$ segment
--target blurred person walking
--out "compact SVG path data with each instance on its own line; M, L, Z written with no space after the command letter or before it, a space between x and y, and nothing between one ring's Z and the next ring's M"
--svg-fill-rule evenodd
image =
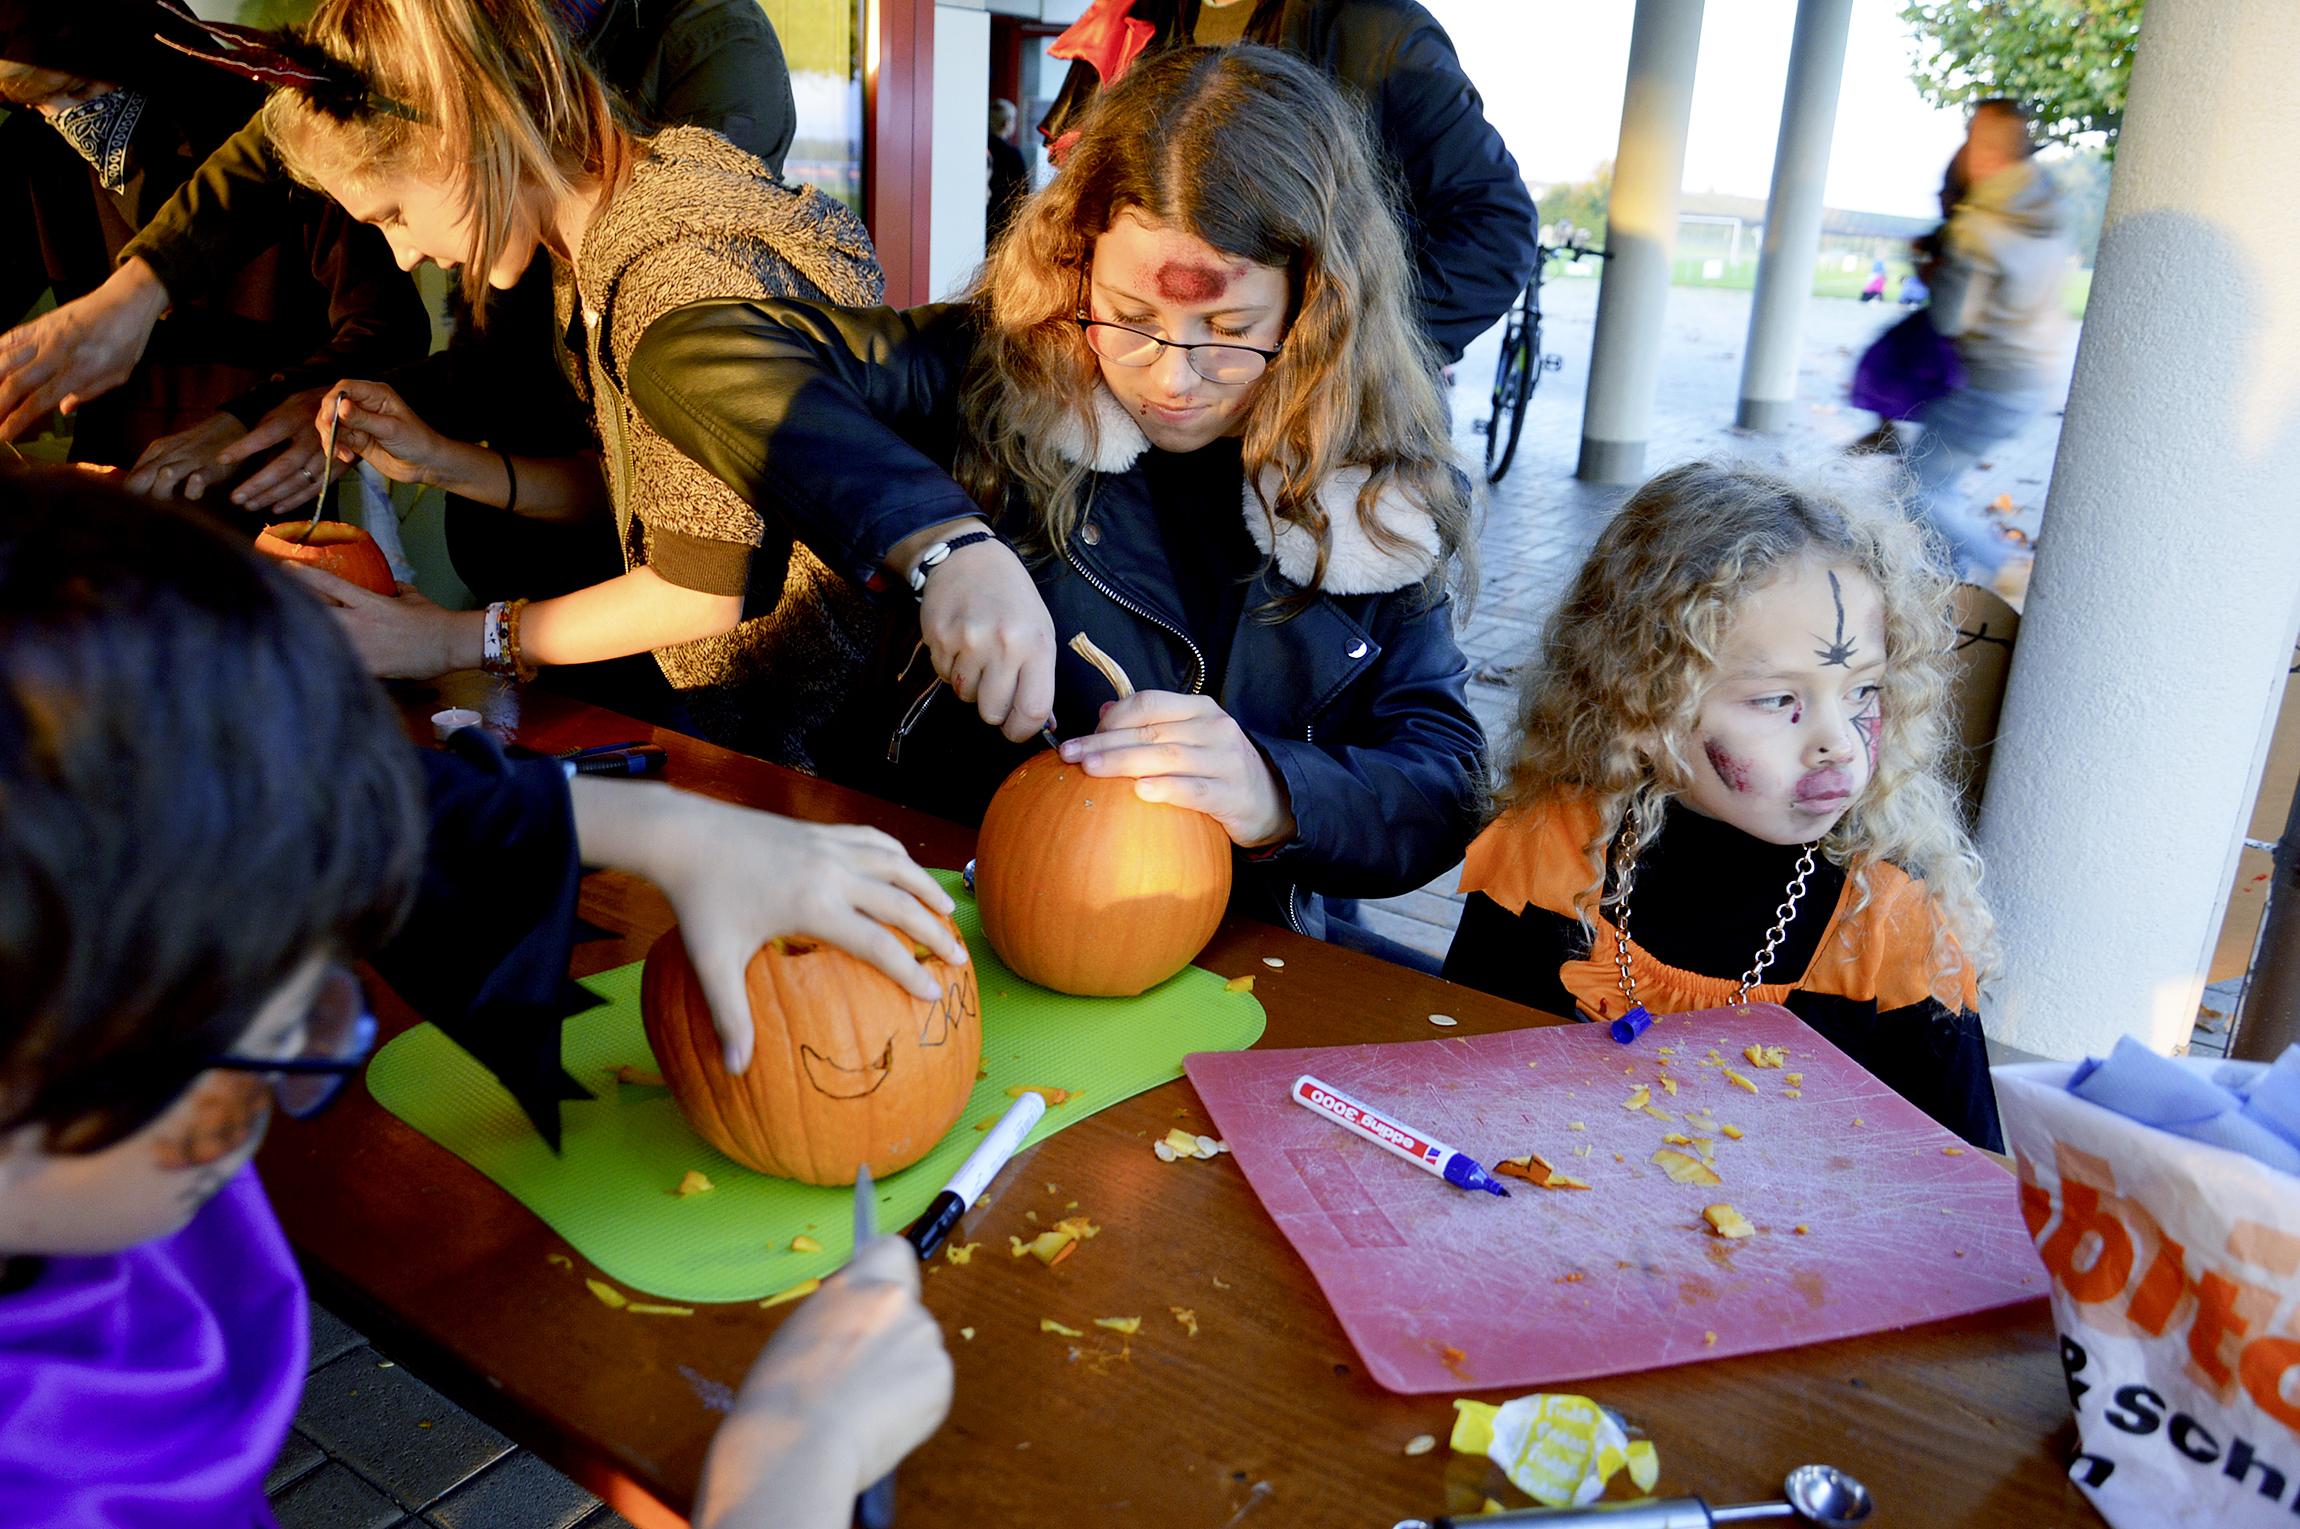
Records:
M2063 283L2070 253L2062 196L2052 176L2036 162L2025 111L2014 101L1993 98L1975 107L1965 144L1952 162L1943 196L1948 218L1937 239L1937 256L1924 278L1932 293L1928 316L1935 331L1953 343L1966 372L1966 382L1929 402L1914 416L1922 432L1906 454L1918 510L1949 550L1957 572L1991 581L2024 553L1961 493L1963 474L1991 448L2019 433L2043 411L2067 343L2069 324L2063 305Z

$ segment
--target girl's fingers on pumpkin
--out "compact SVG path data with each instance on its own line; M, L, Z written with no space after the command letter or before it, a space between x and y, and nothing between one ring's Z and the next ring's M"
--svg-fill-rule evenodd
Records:
M383 598L347 580L312 565L282 561L280 565L288 575L331 604L339 607L354 608L374 604Z
M722 1047L722 1059L729 1074L740 1076L750 1064L755 1043L748 991L744 976L751 951L735 956L696 947L705 945L707 938L696 930L689 930L690 950Z
M941 996L942 987L916 958L911 942L894 934L883 924L850 909L844 916L825 920L823 927L809 931L879 969L916 998L926 1002Z
M955 910L955 901L929 873L912 859L899 841L883 831L861 825L838 825L824 831L839 837L862 869L878 879L892 883L938 913L947 915Z
M889 926L954 966L966 964L967 956L963 943L955 938L941 919L908 890L883 880L867 879L855 887L854 909L877 925ZM925 991L905 982L923 997L929 996Z

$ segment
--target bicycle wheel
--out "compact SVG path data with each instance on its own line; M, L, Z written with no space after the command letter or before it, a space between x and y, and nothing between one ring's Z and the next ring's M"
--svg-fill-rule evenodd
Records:
M1506 471L1522 424L1522 411L1527 371L1531 358L1525 342L1526 327L1521 309L1513 308L1504 331L1495 375L1486 430L1485 463L1488 483L1497 482ZM1507 446L1502 440L1507 429Z
M1499 406L1497 402L1494 426L1488 436L1488 484L1498 483L1510 468L1522 432L1528 404L1540 373L1540 327L1538 318L1533 318L1523 327L1518 352L1519 363L1516 367L1516 389L1511 401L1507 440L1500 453L1498 464L1493 459L1493 436L1499 433Z

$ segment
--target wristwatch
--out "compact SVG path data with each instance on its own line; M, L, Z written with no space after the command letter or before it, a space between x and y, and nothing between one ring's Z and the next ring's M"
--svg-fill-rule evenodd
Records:
M922 594L929 570L936 566L957 550L979 542L1003 540L994 531L980 530L930 545L918 560L909 575L909 585L915 594Z

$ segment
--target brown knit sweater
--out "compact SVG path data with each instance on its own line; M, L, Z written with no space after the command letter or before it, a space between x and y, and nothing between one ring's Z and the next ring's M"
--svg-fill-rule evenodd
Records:
M844 206L811 188L794 190L773 180L762 163L711 131L683 126L655 135L626 183L587 227L574 269L555 269L555 292L569 375L594 408L627 566L650 565L669 582L711 593L742 595L743 620L721 636L658 650L655 657L703 732L715 742L797 768L813 769L809 739L853 695L884 621L858 592L712 474L673 448L624 397L623 372L648 325L678 306L705 298L797 297L846 305L877 304L884 279L865 229Z

